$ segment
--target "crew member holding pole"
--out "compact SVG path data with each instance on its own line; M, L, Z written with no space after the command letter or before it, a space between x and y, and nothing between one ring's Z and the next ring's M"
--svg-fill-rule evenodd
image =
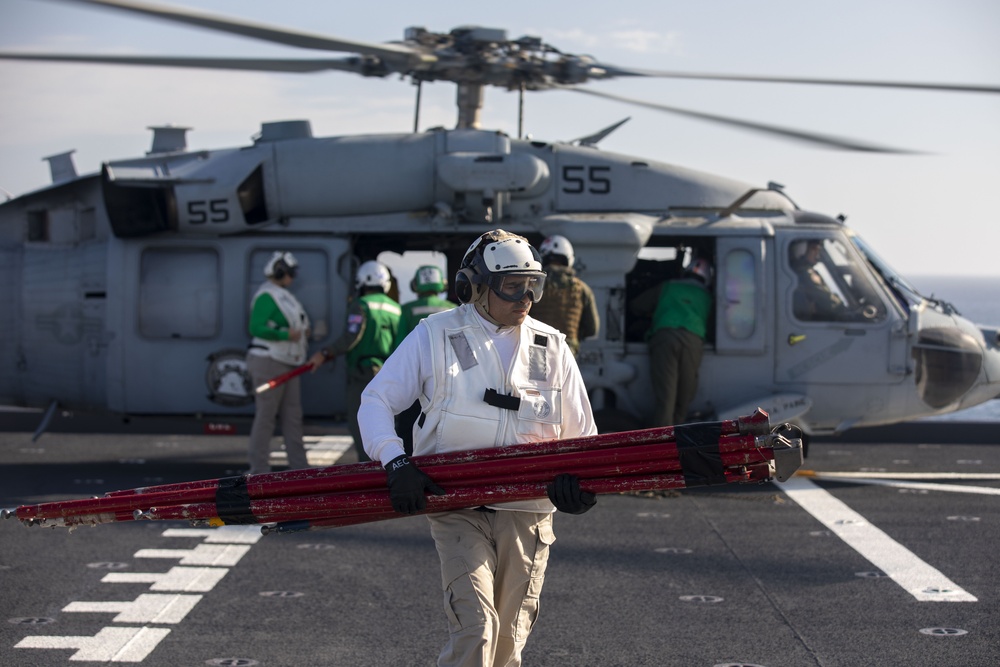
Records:
M440 495L446 493L408 458L394 429L394 416L418 399L422 408L414 432L414 455L423 455L592 435L596 429L588 396L573 355L561 332L528 316L532 303L541 299L546 277L537 251L524 238L498 229L483 234L468 249L456 278L456 294L462 306L426 317L403 341L363 393L359 418L365 451L386 468L392 506L398 512L413 513L427 507L426 491ZM550 545L555 541L551 515L556 509L579 515L596 503L594 494L582 492L576 476L559 474L548 487L549 499L509 502L427 515L438 551L450 636L438 659L438 666L520 666L522 650L536 618Z
M248 329L252 339L245 359L255 387L302 364L306 358L310 325L309 317L301 304L288 289L297 275L298 263L292 253L279 251L274 253L264 268L265 280L253 297ZM249 441L249 474L270 473L269 457L271 440L278 415L281 419L281 429L290 468L308 468L303 439L303 422L300 385L300 378L295 377L270 390L255 394L255 413Z
M387 266L375 260L370 260L361 264L356 273L355 284L357 295L350 306L344 331L331 345L313 354L309 361L314 370L326 361L332 359L339 354L345 354L347 363L347 383L346 390L348 422L358 460L362 462L370 460L364 450L358 425L358 409L360 405L362 391L379 372L391 351L401 315L401 309L398 303L388 295L393 280Z

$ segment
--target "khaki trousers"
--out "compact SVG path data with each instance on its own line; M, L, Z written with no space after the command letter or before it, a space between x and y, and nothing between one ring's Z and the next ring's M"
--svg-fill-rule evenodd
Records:
M510 511L482 512L471 509L428 515L441 564L445 611L448 618L450 636L438 659L438 667L517 667L521 665L521 654L537 616L550 545L555 541L551 514Z
M271 470L268 462L274 428L280 414L281 428L290 468L295 469L308 467L303 438L303 417L301 403L300 378L296 377L261 394L255 394L255 413L250 436L248 459L251 474L267 473ZM246 363L255 387L295 368L264 355L247 354Z

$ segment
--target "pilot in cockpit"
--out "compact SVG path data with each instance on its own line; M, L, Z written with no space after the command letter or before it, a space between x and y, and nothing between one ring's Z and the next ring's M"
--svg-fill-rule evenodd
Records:
M815 267L821 258L822 243L818 239L793 244L791 265L798 278L798 283L793 296L793 314L801 320L824 321L852 319L852 313L840 296L831 289L822 275Z

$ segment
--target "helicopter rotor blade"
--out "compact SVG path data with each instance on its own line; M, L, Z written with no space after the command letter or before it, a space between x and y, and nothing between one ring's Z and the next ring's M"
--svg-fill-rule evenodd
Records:
M778 83L905 89L953 92L991 93L1000 93L1000 86L994 85L888 81L789 77L683 72L625 68L602 64L595 66L594 78L643 77L751 82Z
M127 11L212 30L302 48L363 54L378 57L399 71L408 71L417 64L434 62L434 57L400 44L378 44L337 38L285 28L276 28L268 25L197 11L128 0L63 0L71 2Z
M572 86L554 85L553 89L570 91L621 102L629 104L715 123L727 125L742 129L821 146L827 148L864 152L898 154L915 154L915 151L882 146L852 139L765 124L675 107Z
M355 56L339 59L290 59L244 58L176 57L142 56L111 56L68 54L33 54L0 52L0 60L19 60L53 62L72 62L119 65L158 66L171 67L294 73L309 73L333 70L353 72L368 76L387 76L390 72L381 66L380 62L370 63L359 57Z

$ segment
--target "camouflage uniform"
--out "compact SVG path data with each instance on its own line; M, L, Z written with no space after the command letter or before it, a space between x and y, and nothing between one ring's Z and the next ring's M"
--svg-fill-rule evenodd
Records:
M577 276L572 268L549 264L545 269L547 274L543 298L531 306L530 313L531 317L550 325L563 333L575 356L579 352L580 340L596 335L599 329L599 318L592 289Z

